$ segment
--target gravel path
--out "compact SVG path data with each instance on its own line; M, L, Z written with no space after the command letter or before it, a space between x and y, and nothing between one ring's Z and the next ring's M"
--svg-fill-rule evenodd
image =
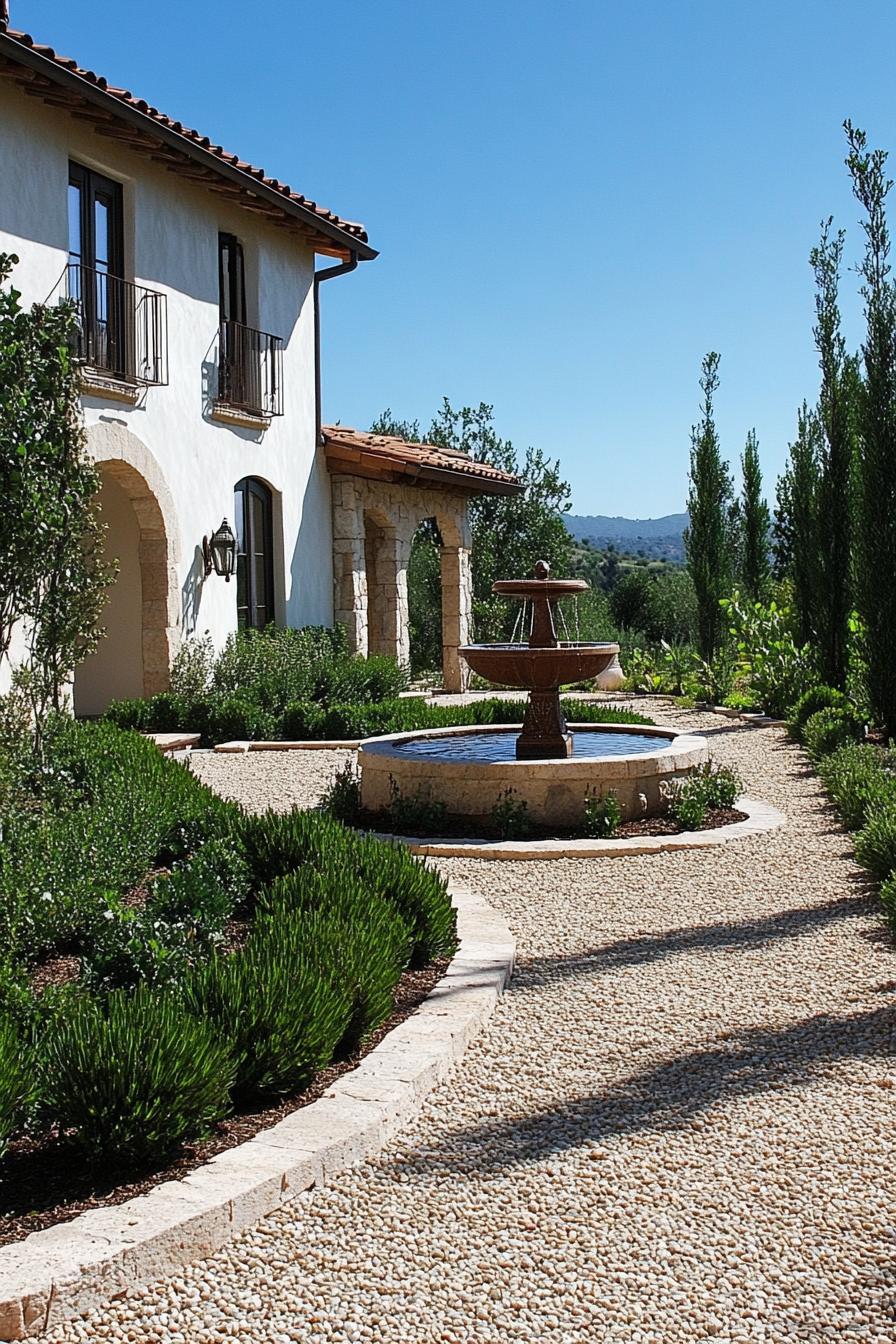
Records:
M654 716L708 731L717 760L738 764L751 792L785 810L786 829L718 849L626 859L508 863L451 861L444 870L478 890L506 914L519 941L520 969L488 1028L410 1128L377 1159L340 1176L334 1185L283 1209L203 1264L60 1335L59 1340L190 1342L384 1341L393 1344L542 1341L546 1344L691 1344L694 1340L894 1342L896 1301L891 1262L896 1203L893 1035L896 959L841 832L833 824L801 754L780 733L659 706ZM207 759L202 777L253 802L298 798L312 786L307 760L259 756ZM333 769L315 752L314 773Z

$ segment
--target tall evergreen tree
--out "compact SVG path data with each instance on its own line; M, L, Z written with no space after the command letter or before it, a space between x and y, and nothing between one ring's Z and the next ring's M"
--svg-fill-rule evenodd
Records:
M798 413L798 430L796 438L789 448L789 460L784 473L778 482L774 545L777 577L791 581L797 638L801 644L814 640L817 626L817 604L819 585L818 497L822 431L817 413L804 402Z
M817 505L818 583L815 631L823 673L828 684L841 688L846 684L849 619L853 604L851 551L852 545L854 426L853 405L857 380L855 361L848 357L841 329L838 293L844 238L843 230L832 235L830 217L822 225L820 242L809 255L816 282L816 320L814 332L821 374L818 416L821 438Z
M710 351L703 360L700 384L703 394L701 422L692 429L688 499L689 525L685 534L685 547L688 566L696 592L698 609L698 643L702 657L709 661L721 643L723 624L720 600L730 593L733 574L732 511L734 502L733 487L728 465L721 458L719 439L714 418L714 395L719 385L718 370L720 355Z
M855 551L858 606L865 623L868 666L868 692L873 712L889 736L896 735L896 495L896 293L889 260L890 244L885 202L893 182L886 175L886 152L867 149L866 134L847 121L845 127L849 150L847 161L854 193L864 210L865 253L860 269L867 330L861 352L864 376L858 410L858 501Z
M741 580L745 593L756 602L761 599L767 587L769 572L770 511L762 493L762 476L755 430L750 429L741 461L743 483L741 509Z

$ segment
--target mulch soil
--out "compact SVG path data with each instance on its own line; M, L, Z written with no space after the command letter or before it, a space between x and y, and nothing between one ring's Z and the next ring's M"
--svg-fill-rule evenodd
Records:
M447 970L447 958L421 970L405 971L395 990L393 1014L378 1030L370 1035L354 1055L321 1071L306 1090L257 1112L238 1112L220 1123L208 1138L185 1148L180 1156L163 1170L97 1169L88 1168L58 1133L21 1138L11 1143L4 1159L0 1193L0 1246L18 1241L29 1234L72 1219L89 1209L120 1204L147 1191L161 1182L184 1177L217 1154L245 1142L293 1112L317 1100L341 1076L355 1067L393 1028L408 1018L422 1003ZM49 965L46 984L71 978L76 958L59 958Z
M489 819L462 817L445 817L429 827L419 825L403 831L395 831L381 814L364 813L356 824L359 828L405 835L411 838L455 839L517 840L578 839L586 838L580 829L571 829L530 825L523 835L499 834ZM664 836L684 833L686 828L666 814L620 824L611 838L631 838L647 836ZM734 808L721 808L707 811L701 831L712 830L746 819L748 815Z

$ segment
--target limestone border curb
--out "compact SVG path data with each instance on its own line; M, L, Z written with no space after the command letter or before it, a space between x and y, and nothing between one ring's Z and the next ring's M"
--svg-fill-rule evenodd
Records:
M737 803L737 808L747 814L744 820L711 830L664 836L650 836L600 840L570 839L531 841L490 841L483 839L432 839L379 834L379 838L402 841L416 856L439 859L459 857L514 861L556 859L610 858L679 851L688 851L718 846L785 826L787 816L770 804L743 796Z
M306 1189L327 1183L336 1172L374 1154L409 1121L436 1083L444 1079L489 1018L513 971L516 943L501 915L469 889L452 884L451 893L458 915L459 948L446 973L422 1005L317 1101L300 1109L247 1142L222 1153L181 1180L166 1182L119 1206L96 1209L0 1249L0 1341L37 1337L60 1323L177 1271L185 1264L209 1256L243 1230Z

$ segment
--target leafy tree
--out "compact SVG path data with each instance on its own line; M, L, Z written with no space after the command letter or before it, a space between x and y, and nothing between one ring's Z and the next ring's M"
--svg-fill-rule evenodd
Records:
M769 576L769 553L770 511L762 493L762 478L755 430L749 430L741 461L743 484L741 506L741 578L745 594L754 601L760 600L765 593Z
M689 525L685 533L685 551L697 598L698 616L698 642L701 656L709 662L721 643L724 626L720 602L731 590L733 573L734 545L732 521L733 487L728 465L722 460L714 416L713 398L719 386L718 369L720 356L713 351L704 357L700 384L703 394L701 422L692 430L688 503Z
M520 608L492 595L492 584L499 578L527 575L536 561L545 558L557 573L565 573L570 563L573 545L562 515L570 506L568 484L561 478L559 461L549 460L542 451L529 446L522 463L512 441L500 437L494 428L493 407L487 404L455 410L446 397L424 438L429 442L454 450L519 476L526 488L521 496L476 496L471 500L473 611L476 638L489 640L509 637ZM399 420L388 409L375 421L371 432L396 434L411 441L420 441L419 423ZM412 608L415 603L426 609L426 590L416 582L426 565L415 566L412 559ZM432 586L432 564L428 562L428 584Z
M519 608L491 594L492 585L497 579L528 575L536 561L544 558L556 573L564 573L569 566L573 543L561 514L570 508L569 485L561 478L559 460L550 461L540 449L528 447L522 462L511 440L499 438L493 424L493 407L486 404L454 410L446 397L429 433L432 441L520 477L525 487L524 494L509 497L481 495L471 499L473 591L473 615L477 639L509 638Z
M622 629L643 631L653 638L654 614L654 583L645 569L633 568L624 573L610 593L610 608L615 624Z
M866 134L847 121L845 127L849 150L847 161L855 196L864 209L865 252L860 268L867 330L861 351L864 377L858 404L858 511L855 544L857 603L866 628L868 694L874 714L889 735L896 734L896 469L896 293L889 258L891 244L886 215L886 199L893 183L886 175L886 153L881 150L868 151Z
M0 495L4 504L4 524L0 532L0 661L9 657L12 632L17 625L26 635L27 659L15 675L31 700L38 736L47 711L61 708L65 690L78 662L92 652L102 634L98 622L115 569L102 560L103 527L96 498L100 477L85 453L76 370L72 355L76 343L74 306L22 308L18 291L5 287L17 258L0 254Z
M819 493L819 465L822 448L822 431L818 414L804 402L798 413L798 429L796 438L789 448L788 465L778 483L774 542L777 578L791 581L796 639L801 646L813 640L817 622L817 599L819 587L818 497Z
M844 688L847 671L850 615L853 607L852 542L854 435L854 408L860 380L855 360L848 357L841 329L838 291L845 232L831 233L832 219L822 223L820 242L809 255L816 282L816 319L814 337L819 356L821 379L818 413L821 435L817 511L818 575L815 634L818 644L823 676L828 685Z

